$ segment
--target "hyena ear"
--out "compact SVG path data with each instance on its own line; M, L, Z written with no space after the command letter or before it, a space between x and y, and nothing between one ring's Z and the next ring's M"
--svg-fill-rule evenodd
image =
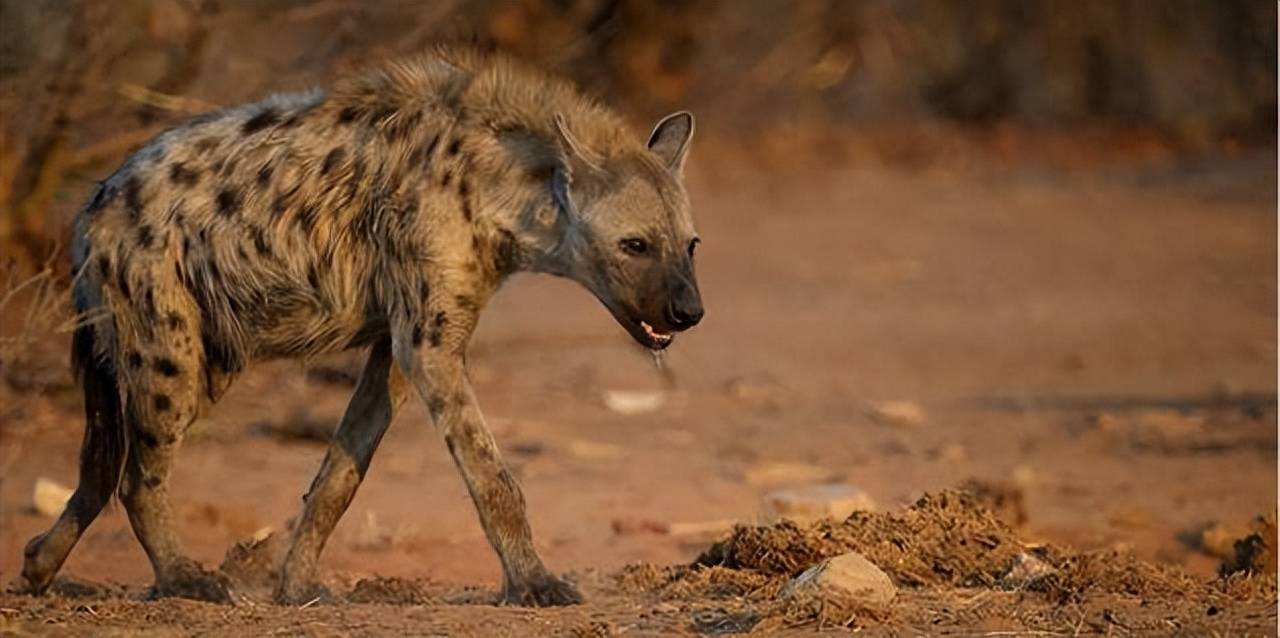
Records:
M564 162L571 171L586 169L592 171L601 171L602 161L596 154L580 142L570 129L563 115L557 113L554 118L555 126L559 140Z
M664 162L672 173L678 175L682 174L685 157L695 130L695 121L693 115L687 111L679 111L665 117L655 126L648 140L648 148Z
M552 176L552 196L558 208L571 219L579 219L580 215L571 193L571 185L574 179L583 177L588 174L602 172L601 161L596 154L582 144L571 132L564 117L558 113L554 119L560 150Z

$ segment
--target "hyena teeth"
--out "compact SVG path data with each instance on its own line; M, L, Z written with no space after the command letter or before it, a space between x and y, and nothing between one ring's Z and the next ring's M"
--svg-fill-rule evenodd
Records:
M650 325L642 321L640 323L648 336L660 342L664 342L669 340L672 338L670 334L660 333L653 329Z

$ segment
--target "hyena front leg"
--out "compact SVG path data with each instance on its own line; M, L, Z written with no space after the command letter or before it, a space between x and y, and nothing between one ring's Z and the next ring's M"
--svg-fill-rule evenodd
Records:
M326 541L353 498L369 466L371 458L406 394L402 374L391 366L391 346L389 338L384 338L372 347L367 364L340 424L333 436L323 463L306 496L304 509L294 528L291 545L283 566L275 597L282 604L303 603L328 594L316 581L317 563Z
M455 334L415 348L397 338L397 362L424 402L438 430L442 431L447 446L468 488L488 540L500 559L504 574L502 598L505 603L524 606L548 606L582 603L582 597L573 586L553 575L545 566L535 550L521 490L502 460L494 438L486 426L466 374L461 344L453 353L441 343L464 344L469 335ZM475 325L471 322L456 322L450 325Z

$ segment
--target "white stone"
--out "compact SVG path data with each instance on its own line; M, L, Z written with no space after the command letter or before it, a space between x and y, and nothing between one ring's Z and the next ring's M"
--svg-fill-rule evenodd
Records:
M794 463L769 461L755 464L746 470L744 478L748 484L756 486L766 486L799 485L832 480L835 476L834 472L827 468L813 465Z
M842 483L833 483L775 490L765 495L762 512L763 519L769 523L782 519L788 519L802 524L825 518L843 520L856 511L874 511L876 506L873 499L865 492L851 485Z
M867 416L873 421L880 424L904 427L918 426L924 423L925 417L923 409L917 404L907 401L886 401L870 404L866 410Z
M1054 574L1057 570L1040 559L1030 554L1024 552L1019 554L1014 564L1002 580L1006 586L1020 587L1028 585Z
M856 552L850 552L826 560L810 568L792 580L782 591L782 597L789 599L816 597L824 603L844 608L881 607L891 602L896 594L896 588L888 576L878 567Z
M630 416L653 412L661 408L666 402L666 394L662 392L615 390L609 390L604 393L603 398L605 406L612 411L619 414Z
M74 491L46 477L39 477L35 482L32 499L32 506L35 511L47 517L56 517L60 515Z

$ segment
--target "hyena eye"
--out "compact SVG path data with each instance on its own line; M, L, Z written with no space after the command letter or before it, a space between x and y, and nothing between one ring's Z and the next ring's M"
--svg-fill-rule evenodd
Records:
M618 244L623 252L633 256L640 256L648 253L649 249L648 242L642 238L624 238Z
M688 249L688 254L690 258L694 257L695 252L697 247L700 243L700 238L694 238L689 242Z

